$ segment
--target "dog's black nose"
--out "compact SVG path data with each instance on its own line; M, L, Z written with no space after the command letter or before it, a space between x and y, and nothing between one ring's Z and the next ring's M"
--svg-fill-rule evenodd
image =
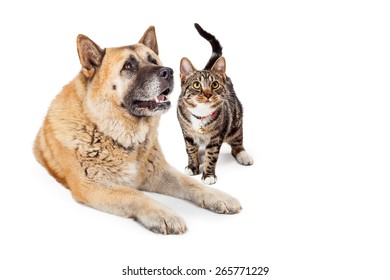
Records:
M158 73L159 77L163 78L164 79L168 79L173 77L173 70L171 68L167 67L164 67L160 69Z

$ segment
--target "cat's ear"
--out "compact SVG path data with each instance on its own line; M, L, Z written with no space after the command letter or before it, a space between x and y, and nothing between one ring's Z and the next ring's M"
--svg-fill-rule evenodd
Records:
M181 59L180 66L180 77L182 81L184 80L193 73L196 69L192 64L188 58L185 57Z
M226 62L225 58L221 56L221 57L217 59L217 60L212 67L211 70L219 74L224 78L222 79L226 79Z
M158 49L157 39L154 26L150 26L145 32L139 42L140 43L148 47L152 50L158 55L159 52Z

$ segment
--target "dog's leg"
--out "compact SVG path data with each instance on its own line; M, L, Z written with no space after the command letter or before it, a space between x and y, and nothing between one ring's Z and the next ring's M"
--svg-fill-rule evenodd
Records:
M80 202L102 211L120 216L132 218L138 221L151 231L164 234L177 234L184 233L187 229L183 219L156 201L139 191L128 187L108 187L88 182L81 182L79 184L71 186L72 194L75 199Z
M164 169L160 171L158 175L151 177L146 184L141 187L142 190L155 192L191 201L202 207L217 213L232 214L238 213L242 208L238 200L225 193L206 186L187 176L168 165Z

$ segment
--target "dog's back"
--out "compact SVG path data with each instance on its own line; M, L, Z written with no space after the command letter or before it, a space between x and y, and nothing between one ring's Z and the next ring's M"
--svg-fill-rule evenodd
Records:
M78 125L82 126L85 121L81 118L82 116L79 97L75 94L75 87L77 83L77 79L76 79L64 87L62 91L53 101L49 109L42 126L39 131L34 143L34 154L39 163L44 166L53 177L59 182L68 188L68 185L66 181L66 172L64 169L64 162L69 155L66 150L66 147L72 149L71 136L74 129L70 124L72 121L76 126Z

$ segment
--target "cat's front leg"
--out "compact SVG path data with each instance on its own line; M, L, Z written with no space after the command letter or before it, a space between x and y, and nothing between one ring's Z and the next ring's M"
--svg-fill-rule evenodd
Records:
M202 182L209 185L213 184L217 182L217 177L215 173L216 164L218 159L220 150L222 143L223 142L218 142L214 143L210 142L206 147L205 152L205 160L203 170L202 178Z
M200 165L199 159L199 155L198 153L199 147L192 138L188 137L185 137L186 150L188 155L188 165L185 169L185 174L191 176L200 174L199 164Z

